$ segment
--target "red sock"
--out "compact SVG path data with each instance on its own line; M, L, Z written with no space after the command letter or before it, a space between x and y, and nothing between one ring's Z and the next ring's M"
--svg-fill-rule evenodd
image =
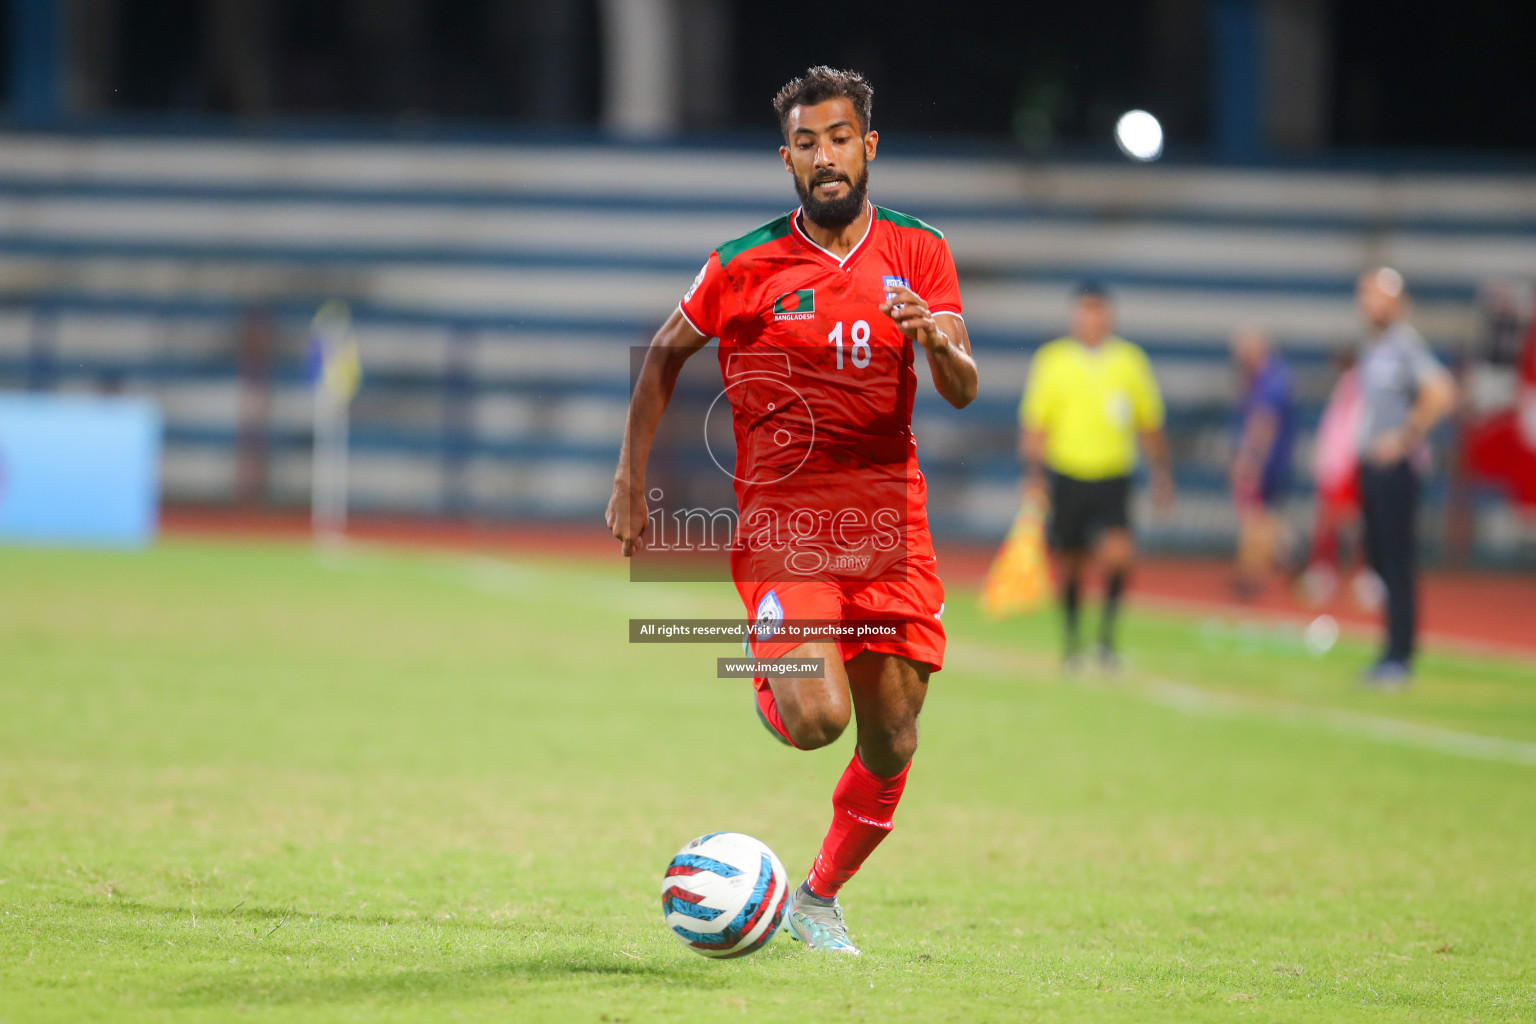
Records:
M771 689L766 680L761 680L762 685L754 691L760 719L787 744L793 747L795 745L786 728ZM753 680L755 684L760 680Z
M905 786L910 762L895 776L887 777L876 775L867 768L856 753L841 778L833 794L833 820L806 882L812 893L823 898L833 898L846 881L851 878L893 827L892 818Z

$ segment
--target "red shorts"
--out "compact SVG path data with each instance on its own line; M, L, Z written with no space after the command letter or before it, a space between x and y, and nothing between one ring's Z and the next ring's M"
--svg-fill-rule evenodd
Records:
M944 589L931 558L909 560L901 580L833 583L819 580L762 582L737 580L736 585L751 619L758 620L773 603L778 619L834 621L881 619L902 622L901 637L889 641L856 639L837 642L844 663L865 650L894 654L927 664L936 671L942 668L946 637L941 620L944 607ZM773 638L753 643L753 656L771 659L783 657L804 641ZM758 690L767 686L766 679L755 679Z

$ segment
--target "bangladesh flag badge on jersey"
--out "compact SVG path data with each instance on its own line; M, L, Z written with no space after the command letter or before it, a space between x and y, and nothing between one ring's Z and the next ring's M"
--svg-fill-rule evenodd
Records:
M814 289L803 289L783 294L775 300L773 308L775 319L808 319L815 314L815 300Z

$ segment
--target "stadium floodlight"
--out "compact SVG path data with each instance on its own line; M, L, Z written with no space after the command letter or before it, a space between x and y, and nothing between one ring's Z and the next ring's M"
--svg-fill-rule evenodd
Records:
M1128 157L1141 162L1155 161L1163 154L1163 132L1159 121L1151 114L1143 110L1136 109L1124 113L1116 123L1114 134L1117 145Z

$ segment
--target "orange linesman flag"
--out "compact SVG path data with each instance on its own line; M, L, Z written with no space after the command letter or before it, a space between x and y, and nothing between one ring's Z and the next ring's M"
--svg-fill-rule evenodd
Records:
M1026 614L1039 608L1046 598L1050 588L1050 572L1044 537L1043 512L1037 502L1026 501L1021 508L1000 550L989 570L981 594L981 608L988 616L997 619L1016 614Z

